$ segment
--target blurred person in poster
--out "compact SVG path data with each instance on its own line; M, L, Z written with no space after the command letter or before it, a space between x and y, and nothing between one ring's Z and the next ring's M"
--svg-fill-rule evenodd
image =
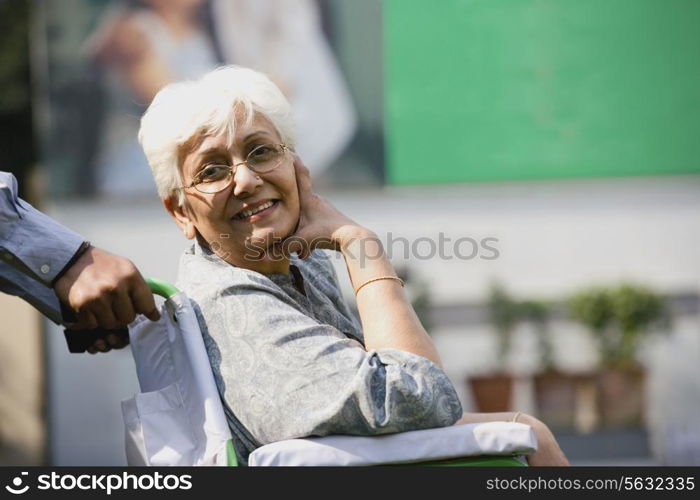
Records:
M206 2L202 0L126 0L113 3L107 10L100 24L86 44L87 53L104 68L104 81L107 97L105 119L102 128L100 149L95 163L98 192L103 195L153 195L155 191L146 160L136 140L140 116L159 89L171 81L196 78L216 67L220 63L213 40L205 27L205 14Z
M340 69L329 44L322 31L318 4L313 0L211 0L214 24L224 58L227 63L245 66L269 75L290 101L298 138L297 149L314 177L325 170L340 156L352 138L356 125L356 117L351 97Z
M160 88L170 82L199 77L222 63L241 64L269 73L292 102L300 140L297 148L305 157L312 174L319 174L337 159L353 136L356 120L351 98L330 47L321 30L318 8L314 0L122 0L111 5L86 45L89 56L104 68L108 99L98 156L95 163L98 193L107 196L147 196L156 193L146 160L136 140L138 118Z

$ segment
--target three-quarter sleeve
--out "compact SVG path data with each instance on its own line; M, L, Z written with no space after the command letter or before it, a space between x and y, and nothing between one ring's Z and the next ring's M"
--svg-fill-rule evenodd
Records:
M451 425L461 416L461 404L448 377L429 359L395 349L368 351L356 340L349 337L332 325L321 323L299 308L298 304L271 281L247 276L229 287L202 286L194 299L217 383L227 406L259 444L303 436L338 434L372 435ZM214 295L203 291L218 289ZM226 276L219 272L219 279L226 280Z

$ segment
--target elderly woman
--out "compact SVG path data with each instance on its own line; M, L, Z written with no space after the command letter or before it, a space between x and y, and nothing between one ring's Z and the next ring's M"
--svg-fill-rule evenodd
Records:
M235 443L243 461L254 448L274 441L304 436L338 434L373 435L483 421L513 419L513 414L463 414L457 394L442 369L439 355L416 315L393 268L374 233L353 221L313 192L308 171L294 153L294 135L289 104L276 86L265 76L243 67L226 67L207 74L201 80L168 85L158 93L143 118L139 138L152 169L160 197L186 238L195 241L181 259L178 286L189 296L195 308ZM530 457L530 464L564 464L568 463L545 425L530 416L518 414L520 421L532 425L538 437L540 450ZM361 327L342 298L336 275L325 249L342 253L357 297Z

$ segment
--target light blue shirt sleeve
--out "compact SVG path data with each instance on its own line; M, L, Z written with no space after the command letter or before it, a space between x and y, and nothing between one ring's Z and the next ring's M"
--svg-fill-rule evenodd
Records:
M0 262L0 291L21 298L37 309L45 316L55 323L60 324L65 324L61 311L60 305L55 293L52 289L45 286L1 261Z
M54 321L60 320L60 310L57 298L50 287L53 281L75 254L85 240L79 235L71 231L18 197L17 180L9 173L0 171L0 263L0 291L21 297L29 302Z

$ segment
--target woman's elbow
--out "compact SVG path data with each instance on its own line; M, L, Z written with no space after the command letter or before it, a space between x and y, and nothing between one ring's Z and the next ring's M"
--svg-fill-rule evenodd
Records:
M423 405L417 404L416 421L416 428L431 428L449 426L454 424L462 416L463 412L462 406L458 396L452 384L445 375L445 380L438 381L430 390L432 393L429 399L423 401Z
M462 407L457 394L451 383L446 379L426 381L413 387L388 388L384 416L383 426L397 432L449 426L454 424L463 414Z
M409 356L401 352L392 350L370 355L367 362L357 374L357 379L360 383L360 409L370 433L388 433L448 426L453 424L462 416L462 407L455 389L447 376L435 364L417 356Z

